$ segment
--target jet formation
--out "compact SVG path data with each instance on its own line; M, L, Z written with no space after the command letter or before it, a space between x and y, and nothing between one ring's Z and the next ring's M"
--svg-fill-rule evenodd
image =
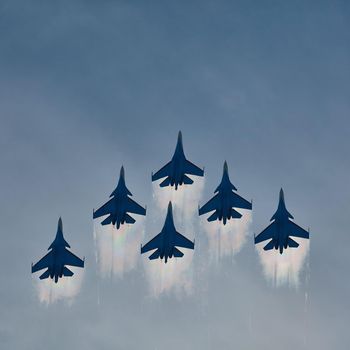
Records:
M208 222L219 221L225 226L230 219L238 220L243 216L237 209L252 210L252 203L237 194L237 189L232 183L229 176L227 163L225 160L223 168L223 173L221 181L214 192L214 196L201 207L197 207L199 216L209 213ZM277 210L270 220L271 224L258 235L253 237L256 244L269 240L263 250L277 249L281 255L286 248L296 248L300 245L290 237L309 239L309 232L303 229L292 221L293 217L286 209L283 190L281 188ZM146 209L130 198L132 194L126 186L124 168L122 165L117 186L111 194L108 201L98 209L93 211L93 220L102 217L101 225L114 225L118 231L123 224L133 224L137 221L129 214L146 216ZM32 266L32 273L45 269L47 270L38 278L42 279L53 278L56 284L62 276L70 277L74 273L65 266L84 267L84 261L77 257L69 250L70 246L63 236L62 221L60 217L55 239L48 249L49 253ZM168 259L183 257L184 253L177 248L194 249L194 243L176 230L174 222L172 203L169 202L165 221L161 232L147 243L141 247L141 254L153 251L149 258L151 260L160 259L167 263ZM159 185L161 188L171 186L177 191L180 186L193 185L194 181L190 176L204 176L204 170L186 159L183 147L182 135L180 130L174 154L170 161L154 174L152 172L152 181L162 180Z

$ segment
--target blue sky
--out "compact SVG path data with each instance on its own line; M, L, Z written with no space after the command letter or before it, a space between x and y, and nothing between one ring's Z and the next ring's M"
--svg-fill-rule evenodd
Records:
M59 349L63 347L83 349L158 349L167 344L168 348L273 349L343 349L350 341L348 329L350 284L348 279L349 177L350 7L346 1L151 1L63 1L58 4L40 1L2 1L0 5L0 50L1 234L0 259L3 279L0 288L0 346L7 349ZM150 205L152 201L150 175L171 157L180 128L183 133L186 154L197 164L205 166L206 176L203 198L209 198L220 178L224 159L228 160L231 177L239 192L254 202L251 235L263 229L276 208L279 188L283 185L288 208L301 226L311 228L309 282L303 270L299 288L274 287L265 278L251 238L233 259L224 259L199 278L191 295L150 297L141 256L137 267L120 278L101 279L95 260L92 218L92 209L103 202L115 186L120 167L124 163L129 187L140 203ZM31 262L40 257L52 241L60 214L63 219L67 239L76 253L86 257L86 270L79 295L68 305L63 300L48 306L39 303L30 269ZM195 241L200 241L202 233L198 228ZM204 248L200 258L205 259L207 253ZM148 237L158 232L145 232ZM305 292L310 297L305 305Z

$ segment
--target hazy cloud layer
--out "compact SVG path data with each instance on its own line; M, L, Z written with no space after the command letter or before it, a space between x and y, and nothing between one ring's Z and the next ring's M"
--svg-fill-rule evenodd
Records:
M158 349L166 344L169 349L306 349L344 349L349 343L349 214L350 208L349 165L350 37L349 4L343 1L295 1L291 2L261 1L114 2L64 1L59 3L10 0L0 4L0 147L1 224L0 349L75 349ZM102 278L100 266L96 261L92 211L115 186L121 165L125 165L127 181L137 201L148 207L142 242L158 233L165 217L165 210L153 204L151 174L171 158L180 128L183 133L185 154L197 164L205 167L205 184L202 199L209 198L221 175L223 160L227 160L240 193L254 197L252 221L246 241L232 259L225 257L217 264L208 263L212 252L205 229L198 222L187 232L178 219L180 229L197 240L189 270L191 274L191 293L162 293L155 299L151 292L147 256L124 256L122 278ZM263 229L276 208L279 189L283 186L286 196L286 206L300 226L310 227L311 247L298 276L298 289L283 285L277 288L267 279L252 237ZM31 276L30 264L43 255L54 238L58 216L63 218L66 238L77 255L86 257L86 265L80 289L71 302L40 303L36 288L37 276Z

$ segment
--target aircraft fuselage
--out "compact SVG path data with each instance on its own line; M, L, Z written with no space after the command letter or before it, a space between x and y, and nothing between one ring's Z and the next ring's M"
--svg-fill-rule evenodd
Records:
M279 250L280 254L282 254L284 249L287 249L289 245L288 244L289 235L288 228L288 220L289 222L288 216L282 217L281 216L275 218L276 231L276 235L273 239L274 245L275 250Z

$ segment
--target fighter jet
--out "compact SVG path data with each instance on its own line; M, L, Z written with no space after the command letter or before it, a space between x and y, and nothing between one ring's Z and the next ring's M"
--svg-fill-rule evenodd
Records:
M254 237L255 245L266 240L270 240L263 250L279 249L281 255L283 253L283 249L287 249L289 247L296 248L300 245L289 236L296 237L307 239L309 239L309 232L305 230L289 219L294 219L292 215L288 211L285 206L283 189L280 189L279 202L277 210L270 220L273 221L266 229L261 232L258 236Z
M32 274L38 271L46 268L47 270L39 277L41 280L49 277L57 283L59 278L63 276L67 276L68 277L73 276L74 273L65 266L84 267L84 260L82 260L66 248L70 248L70 246L64 238L63 233L62 220L59 218L57 231L55 239L52 243L48 249L49 253L47 254L40 260L34 265L32 263Z
M171 202L169 202L166 219L163 227L161 232L151 240L147 244L143 246L141 244L141 254L145 253L152 250L155 250L149 257L150 260L159 259L157 258L164 259L166 264L169 258L176 257L182 257L184 254L178 249L175 247L181 247L189 249L194 249L194 242L188 239L178 232L177 232L175 228L173 219L172 206Z
M227 162L225 161L224 163L222 179L221 182L215 191L215 196L211 199L199 209L199 215L214 211L214 213L209 216L208 221L222 220L224 225L226 225L227 220L236 218L238 219L243 216L233 208L249 209L250 211L252 208L252 203L243 198L233 191L237 191L236 187L231 183L229 176Z
M146 209L141 206L128 196L132 196L131 192L127 189L125 182L125 178L124 167L122 166L120 171L120 175L118 183L116 189L111 193L110 197L111 199L107 202L100 208L93 212L93 219L103 216L107 215L109 216L100 223L103 225L107 225L112 223L112 225L115 225L118 230L123 223L133 224L137 221L127 213L132 213L140 215L146 215Z
M182 137L181 131L179 131L177 143L175 151L171 161L154 174L152 172L152 182L160 179L165 178L160 184L160 187L175 186L175 190L177 190L179 185L188 184L188 185L193 183L193 180L186 175L204 176L204 169L199 168L194 164L186 159L183 148Z

